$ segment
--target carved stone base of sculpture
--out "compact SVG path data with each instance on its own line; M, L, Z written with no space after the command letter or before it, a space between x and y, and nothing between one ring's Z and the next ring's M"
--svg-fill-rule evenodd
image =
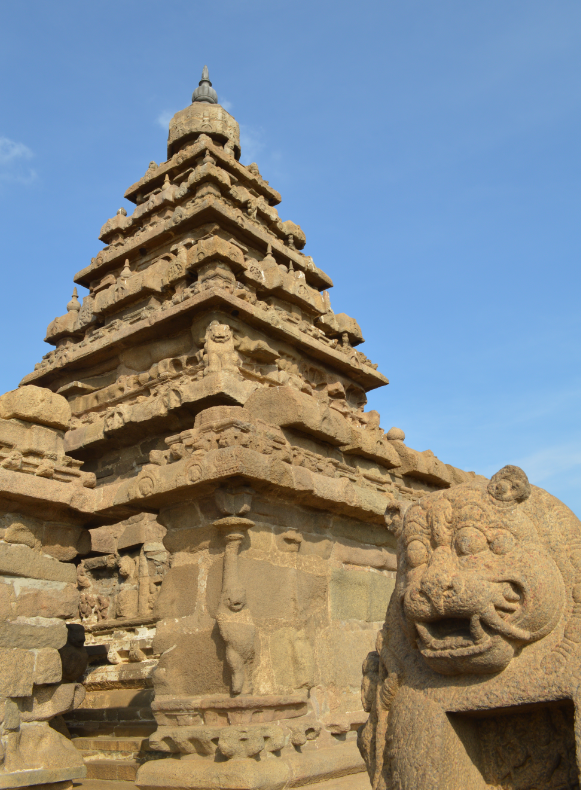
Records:
M139 771L136 783L139 788L192 788L212 790L235 788L275 790L296 785L306 786L326 779L360 772L361 764L354 739L348 744L334 739L313 714L306 693L293 695L251 696L199 698L157 698L152 705L159 726L155 734L150 737L150 746L157 751L172 754L178 759L147 762Z

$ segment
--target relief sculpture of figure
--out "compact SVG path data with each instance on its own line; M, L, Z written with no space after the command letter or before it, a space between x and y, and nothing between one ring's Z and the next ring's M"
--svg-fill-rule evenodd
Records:
M488 482L473 481L425 496L402 515L387 514L388 524L398 539L398 575L383 629L378 635L377 651L369 655L363 665L362 699L370 718L359 730L359 744L374 790L478 790L494 787L512 790L559 790L579 788L575 728L580 715L581 633L581 523L570 510L544 490L531 486L523 470L507 465Z
M208 375L214 373L225 371L238 372L238 356L235 349L235 342L231 327L226 324L222 324L215 320L210 323L206 331L204 351L204 357L206 365L205 374Z
M239 587L224 590L216 617L221 635L226 644L226 659L232 675L231 684L232 694L251 693L252 689L250 678L247 671L248 664L254 659L256 630L249 610L246 605L246 595L244 589Z
M225 549L224 556L222 590L216 618L221 635L226 645L226 660L231 672L231 693L235 695L252 693L252 682L250 674L251 665L255 657L256 628L246 601L246 592L239 578L238 553L245 532L252 523L244 518L230 517L215 523L221 526L224 533Z

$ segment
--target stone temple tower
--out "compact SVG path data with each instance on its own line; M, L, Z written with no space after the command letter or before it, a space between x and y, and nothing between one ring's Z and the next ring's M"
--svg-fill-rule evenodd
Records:
M53 347L15 392L41 394L64 410L58 428L67 470L83 483L67 506L76 547L63 555L76 583L74 603L55 612L76 636L81 668L68 672L78 698L44 717L65 716L52 724L79 758L52 782L82 776L79 759L84 757L89 777L133 781L139 788L205 788L368 787L355 732L366 719L359 694L361 663L373 646L395 580L395 540L385 526L422 495L474 477L439 461L431 452L408 449L401 429L381 430L379 413L365 410L366 392L389 383L359 348L364 341L357 320L330 308L331 279L303 250L307 241L299 224L279 217L280 196L253 164L242 166L238 123L220 104L205 67L191 104L170 120L166 161L150 167L124 194L136 207L130 216L123 208L100 229L104 246L74 280L89 291L80 304L76 289L65 314L50 323L46 339ZM43 472L30 476L30 514L59 521L47 487L65 474L47 450ZM25 769L0 768L0 787L26 786L3 779ZM4 475L22 475L24 469L1 461ZM19 543L8 529L0 546ZM2 692L8 700L20 698L9 685ZM42 688L65 681L54 673ZM6 719L3 738L17 731Z

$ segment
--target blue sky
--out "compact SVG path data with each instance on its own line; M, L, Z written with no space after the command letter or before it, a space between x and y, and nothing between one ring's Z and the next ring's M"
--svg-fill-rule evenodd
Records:
M281 216L299 223L307 235L307 253L333 277L332 306L358 319L367 340L363 349L392 383L369 397L369 407L380 410L383 428L403 427L410 447L433 450L443 461L488 475L509 462L523 466L532 482L548 489L581 515L581 441L580 246L581 6L578 1L500 0L412 0L383 2L223 0L219 3L153 0L20 2L4 4L0 32L0 248L4 293L0 322L5 338L0 390L12 389L49 348L42 342L47 323L64 312L72 291L72 278L102 246L96 237L102 224L124 204L123 191L144 173L150 160L164 161L168 117L188 104L205 62L220 99L242 125L242 162L257 161L263 174L282 193Z

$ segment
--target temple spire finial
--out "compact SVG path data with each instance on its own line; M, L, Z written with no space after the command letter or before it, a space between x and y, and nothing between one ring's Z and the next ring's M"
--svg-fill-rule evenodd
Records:
M74 288L71 300L67 305L67 312L79 312L81 308L81 305L78 299L78 295L76 286Z
M197 102L202 102L214 104L218 104L218 97L216 92L213 88L209 76L207 65L204 65L201 79L198 86L194 91L192 97L192 103Z

